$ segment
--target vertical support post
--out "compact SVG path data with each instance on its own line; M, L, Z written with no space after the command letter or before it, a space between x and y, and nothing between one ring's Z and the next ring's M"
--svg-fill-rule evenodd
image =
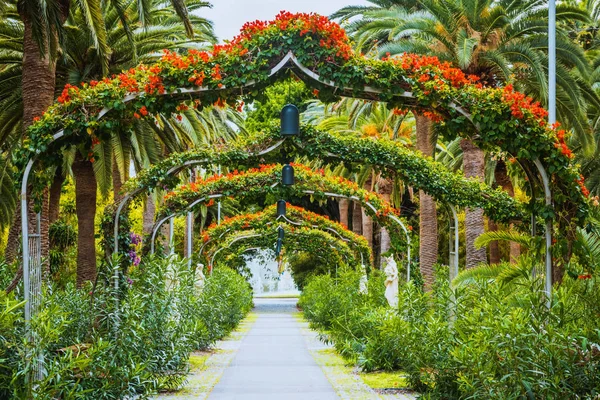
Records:
M21 212L22 234L23 277L24 287L24 298L25 302L24 311L26 331L30 334L31 309L30 292L30 268L29 235L28 214L27 193L28 179L35 160L35 157L30 159L25 169L21 189Z
M548 87L548 122L553 125L556 121L556 0L549 0L548 5L548 75L549 80Z
M191 268L192 264L193 240L193 228L194 214L192 210L190 209L187 214L186 223L186 234L187 238L186 249L186 254L188 258L188 267ZM194 174L195 176L193 169L190 172L190 182L192 183L194 180Z
M547 307L551 308L552 284L552 257L551 252L553 223L552 219L546 220L545 239L546 243L545 256L545 293L547 297ZM548 176L544 167L539 159L535 159L534 162L541 176L545 194L545 203L548 208L552 207L552 199Z
M174 254L174 217L171 217L169 220L169 254Z
M451 263L450 261L450 282L458 275L459 269L459 255L458 251L459 247L459 225L457 213L455 207L452 205L448 205L452 213L453 220L453 224L451 224L450 240L452 243L452 230L454 234L454 247L450 243L450 248L454 250L450 252Z
M186 222L187 238L187 246L186 251L188 259L188 267L191 267L192 263L193 240L193 221L194 213L190 211L187 214Z
M221 220L221 200L219 199L217 203L217 222L220 226ZM219 165L218 168L218 174L221 175L221 165Z

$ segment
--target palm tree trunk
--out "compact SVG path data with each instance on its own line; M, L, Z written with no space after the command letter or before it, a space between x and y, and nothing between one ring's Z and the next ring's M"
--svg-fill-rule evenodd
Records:
M51 224L58 220L60 211L60 202L62 187L64 181L64 177L59 167L57 169L54 176L54 178L50 188L49 211L48 213L49 217L49 224Z
M506 163L502 160L499 160L496 166L495 173L495 179L497 184L512 197L514 197L514 187L508 175ZM510 262L514 264L520 256L521 250L520 245L515 242L510 242ZM513 229L513 224L511 224L509 229Z
M144 236L150 235L153 227L156 209L156 205L153 197L150 193L147 197L144 208L143 215L143 232Z
M47 54L43 56L36 41L33 37L33 28L32 23L24 14L20 14L24 26L23 39L22 82L23 121L22 126L23 137L25 136L28 128L33 122L34 118L41 115L53 102L54 98L56 65ZM44 190L41 201L41 258L47 260L49 253L49 218L48 214L49 200L48 191ZM21 221L20 213L16 211L14 220L9 233L9 239L5 253L5 258L9 261L14 261L18 252L20 242L19 237ZM35 217L35 213L29 213L30 231ZM23 274L20 268L15 279L17 284ZM44 268L46 273L49 266L46 261ZM46 41L47 47L50 42Z
M341 199L337 201L339 202L338 203L340 218L340 223L347 227L349 226L349 205L350 201L347 199Z
M499 245L498 241L494 241L489 244L489 263L493 265L501 263L501 258ZM499 228L497 223L489 218L488 221L488 231L493 232L498 231Z
M479 236L485 232L483 209L478 208L476 209L467 208L465 216L466 248L466 268L472 268L482 263L487 263L486 248L475 249L474 242ZM462 139L460 144L463 151L463 168L464 174L467 178L474 177L483 182L485 164L484 153L471 141L467 139Z
M434 265L437 261L438 255L438 226L436 204L432 197L420 190L419 195L420 210L419 211L419 232L420 240L419 253L420 271L423 277L426 289L430 288L433 283L434 277ZM431 135L431 121L426 117L415 114L417 143L417 149L427 156L433 156L433 147Z
M362 220L362 214L361 207L359 203L353 202L352 205L352 231L357 234L362 235L362 227L363 229Z
M78 222L77 263L77 286L80 287L87 281L95 281L97 272L96 265L95 230L96 199L97 191L97 185L92 163L84 158L78 153L72 167L73 173L75 178L76 210Z

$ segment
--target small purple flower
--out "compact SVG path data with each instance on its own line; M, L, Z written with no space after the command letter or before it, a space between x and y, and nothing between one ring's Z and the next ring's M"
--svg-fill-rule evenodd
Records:
M132 249L133 250L129 250L128 255L130 259L131 260L133 261L136 257L137 256L136 251Z
M127 279L127 283L131 286L133 284L133 280L131 280L128 276Z
M141 258L140 257L136 255L134 259L133 260L133 264L134 266L138 266L140 264L141 260Z
M131 231L129 235L130 237L131 244L136 245L140 244L142 240L141 236Z

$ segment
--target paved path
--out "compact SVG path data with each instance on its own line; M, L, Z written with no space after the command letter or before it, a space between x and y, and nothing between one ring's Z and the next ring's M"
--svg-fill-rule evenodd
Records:
M241 399L248 400L259 399L263 400L276 399L328 400L339 399L320 367L315 362L309 352L301 329L301 325L294 315L297 299L264 299L256 298L254 312L258 313L258 318L242 342L237 354L209 396L209 400L226 400Z

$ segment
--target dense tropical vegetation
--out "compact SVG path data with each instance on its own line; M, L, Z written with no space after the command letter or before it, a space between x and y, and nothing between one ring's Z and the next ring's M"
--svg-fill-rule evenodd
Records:
M596 0L560 2L557 9L557 125L547 124L547 1L371 0L368 7L349 5L328 17L282 12L272 21L247 23L234 40L218 45L211 22L202 17L205 1L0 1L0 285L0 398L125 398L180 387L188 370L190 351L207 348L233 330L252 306L246 263L256 248L270 249L279 262L288 263L298 286L304 289L300 303L308 320L347 360L365 370L396 370L406 374L411 388L431 398L595 398L600 392L600 338L597 263L600 258L599 175L600 146L599 38L600 4ZM38 153L27 191L29 231L39 231L43 282L42 302L30 323L25 318L19 195L26 162ZM385 256L397 259L402 279L398 305L390 308L383 294ZM299 106L301 135L280 140L279 112L287 102ZM552 298L544 294L545 226L552 228ZM539 161L550 175L553 205L545 205L536 166ZM302 66L273 78L271 71L289 51ZM460 247L448 249L454 220L448 206L458 207ZM290 187L279 183L283 163L295 168L295 182ZM274 203L285 198L289 220L282 220ZM454 252L458 252L460 275L449 280ZM155 224L174 216L175 233ZM365 270L370 272L367 289L359 291ZM180 216L191 212L186 228ZM306 70L321 77L317 83Z

